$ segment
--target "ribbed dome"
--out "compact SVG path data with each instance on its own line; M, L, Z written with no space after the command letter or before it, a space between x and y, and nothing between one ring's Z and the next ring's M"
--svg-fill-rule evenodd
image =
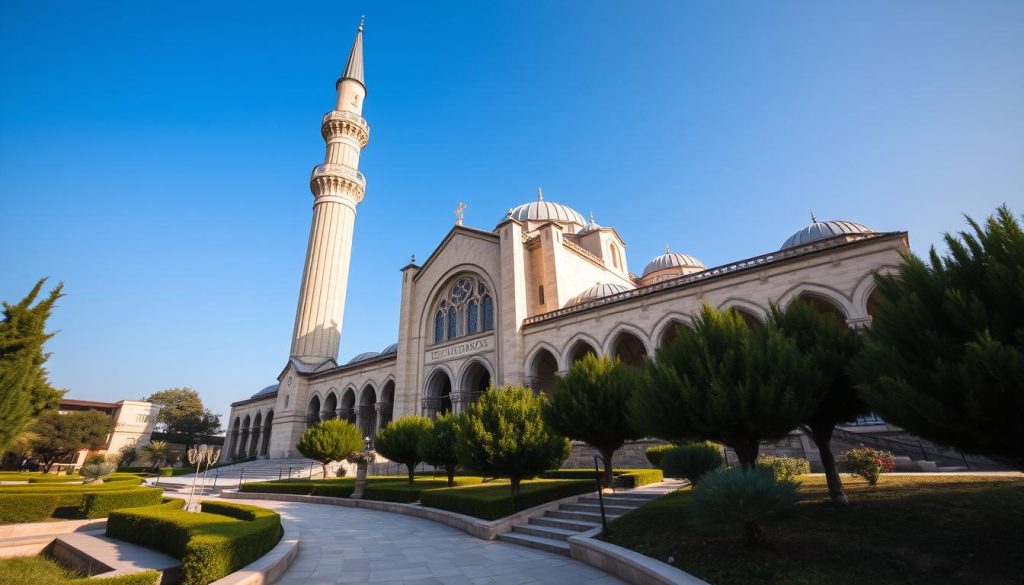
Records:
M262 389L256 393L252 395L252 398L255 398L272 394L277 392L279 388L279 384L273 384Z
M784 242L781 248L783 250L821 240L844 235L866 234L875 233L869 228L859 223L841 220L820 222L815 220L811 224L795 233Z
M371 351L367 351L369 352L364 352L357 355L346 363L350 364L370 359L379 356L381 352Z
M577 233L582 236L602 228L603 227L595 222L593 214L590 214L588 223Z
M558 203L544 200L542 193L538 189L538 200L518 206L510 211L508 217L521 222L531 221L540 222L547 221L565 223L573 223L583 226L587 223L581 214L568 206Z
M615 283L599 283L580 293L568 301L567 306L572 306L595 300L612 295L628 291L633 289L633 287Z
M693 270L702 270L705 268L702 262L698 259L690 255L674 252L665 251L667 252L655 258L647 264L641 276L645 277L653 273L669 269L674 269L678 268L681 272L688 269Z
M385 355L390 354L397 353L398 346L397 342L388 346L381 351L379 355Z

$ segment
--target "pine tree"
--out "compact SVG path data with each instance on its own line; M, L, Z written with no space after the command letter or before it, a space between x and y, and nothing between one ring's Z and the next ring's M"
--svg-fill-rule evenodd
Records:
M817 376L811 367L810 360L798 350L795 343L775 327L750 325L735 311L719 312L706 304L694 321L694 328L680 328L676 341L658 351L655 360L648 363L646 381L633 395L629 410L636 427L647 434L668 440L708 440L725 444L735 451L743 467L754 467L761 441L781 439L805 420L819 400Z
M1018 469L1024 469L1024 231L1007 206L1002 206L982 225L967 217L970 229L944 238L949 253L943 257L932 247L927 261L906 254L895 276L876 276L878 303L864 353L855 363L860 387L871 408L889 422L929 440L970 452L984 455Z
M769 318L771 324L796 342L798 349L810 358L812 366L820 377L820 400L801 425L817 445L832 502L838 505L847 505L847 499L831 448L832 434L837 424L854 420L858 416L869 413L869 409L858 393L850 371L851 364L863 347L861 336L851 329L836 314L822 314L807 302L797 299L784 309L772 306Z
M354 453L359 452L363 447L363 441L359 429L354 425L346 421L338 419L329 419L307 429L301 437L296 448L306 457L320 462L323 470L323 478L327 479L327 467L331 462L343 460Z
M613 474L613 455L626 441L641 438L642 434L635 430L628 414L628 405L632 392L642 383L642 373L636 368L608 358L588 354L572 365L569 372L558 380L557 387L542 411L546 423L556 432L571 439L583 441L597 450L602 456L604 467L602 483L611 485Z
M43 352L43 344L55 334L45 332L46 322L56 302L62 295L62 283L54 288L47 297L33 306L45 282L46 278L39 280L26 297L16 304L3 303L3 319L0 323L0 406L0 453L4 450L26 429L33 418L42 412L57 406L63 392L55 389L48 383L46 370L42 367L50 355Z
M391 461L406 465L408 474L408 484L413 485L415 477L415 467L423 460L418 449L421 436L433 427L433 422L429 418L412 415L408 415L397 419L378 431L374 444L375 450Z
M454 415L450 413L443 413L436 416L432 425L421 433L417 446L417 451L421 459L428 464L437 467L442 467L447 471L448 486L455 486L454 477L459 464L455 449L457 434L457 426L461 415Z

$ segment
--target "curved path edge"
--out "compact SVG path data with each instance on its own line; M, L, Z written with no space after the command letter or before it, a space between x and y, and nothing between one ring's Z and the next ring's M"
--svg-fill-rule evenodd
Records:
M686 572L660 561L637 552L595 538L600 534L600 528L596 528L568 538L572 558L633 584L654 585L709 585L708 583Z
M281 521L284 531L282 537L272 549L256 560L242 568L214 582L209 585L266 585L274 582L293 564L299 553L300 533L294 523Z

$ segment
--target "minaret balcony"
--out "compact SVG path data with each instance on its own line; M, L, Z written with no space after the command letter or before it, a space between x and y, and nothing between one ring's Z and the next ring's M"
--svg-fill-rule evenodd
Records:
M323 138L327 141L332 136L348 132L354 134L361 147L365 147L368 142L370 129L366 120L360 116L354 113L346 111L330 111L323 116L321 130Z
M366 182L365 176L357 170L347 165L338 163L324 163L314 167L311 174L310 181L314 194L333 192L348 185L357 193L360 200L365 192Z

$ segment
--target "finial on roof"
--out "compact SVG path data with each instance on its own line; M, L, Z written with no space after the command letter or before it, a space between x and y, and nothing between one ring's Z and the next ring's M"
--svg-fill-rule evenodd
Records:
M814 214L813 210L810 212L812 223L818 223L818 221Z
M592 225L596 224L594 216L592 212L590 212L589 215L589 223Z
M668 241L666 241L665 249L665 253L668 254L670 253L670 246Z
M358 29L359 32L362 32L364 29L365 19L365 15L362 15Z
M541 187L538 187L537 191L538 193L538 201L543 201L543 195Z
M454 211L456 218L455 225L459 226L463 225L463 221L464 211L469 207L460 201Z
M415 264L416 260L416 257L414 253L410 255L412 256L411 257L410 262L411 264Z
M513 208L509 208L507 212L507 217L510 218L512 217L514 209Z

